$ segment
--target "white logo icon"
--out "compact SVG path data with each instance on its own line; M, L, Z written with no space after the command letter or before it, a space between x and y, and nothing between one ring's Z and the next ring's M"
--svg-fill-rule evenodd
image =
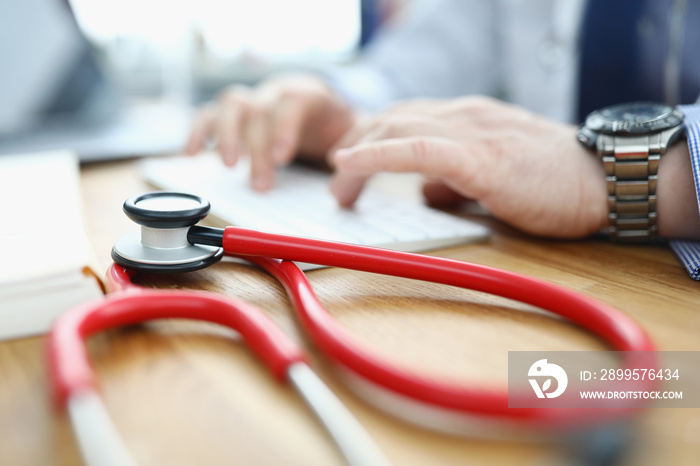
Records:
M538 383L537 379L530 378L529 381L538 398L555 398L561 395L566 389L568 382L568 378L566 373L563 368L556 364L548 363L546 359L542 359L535 362L530 368L528 372L528 377L548 377L543 383L541 387ZM556 389L552 392L546 392L551 386L552 378L556 379L557 383Z

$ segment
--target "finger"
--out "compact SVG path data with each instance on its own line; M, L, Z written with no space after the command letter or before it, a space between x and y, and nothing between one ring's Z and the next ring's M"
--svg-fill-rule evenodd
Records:
M360 145L362 143L376 141L410 137L429 133L435 137L444 134L444 129L432 119L423 115L407 113L388 113L377 118L364 120L361 124L357 124L333 147L331 155L333 162L338 151L344 149Z
M217 147L223 159L224 163L230 166L235 165L240 154L244 149L241 145L242 129L249 110L251 100L246 91L240 89L235 91L230 91L224 94L220 100L219 109L219 117L216 130L218 142Z
M195 118L185 149L185 153L189 155L193 155L199 152L205 148L207 140L213 136L215 125L217 111L213 105L208 105L202 109Z
M330 183L330 189L331 193L342 207L350 207L355 203L371 174L356 174L335 166L336 169ZM372 141L379 139L386 135L386 127L382 125L376 120L367 118L357 122L333 147L329 152L328 158L331 165L335 165L334 161L336 154L340 151L357 145L358 143Z
M293 159L299 147L301 134L309 110L308 105L304 103L301 99L293 98L283 98L276 106L272 118L272 122L270 155L273 162L277 165L281 165L287 163Z
M251 165L251 183L254 190L263 191L271 188L274 182L274 169L275 165L271 158L270 151L270 116L267 107L260 104L255 104L250 110L244 131L245 139L245 144L249 152Z
M383 171L394 172L417 172L442 181L451 186L460 188L460 193L469 194L469 177L465 178L465 174L474 173L475 167L474 157L464 157L462 145L443 138L411 137L412 138L382 140L373 142L361 143L351 148L341 150L337 152L336 161L337 174L332 183L332 191L341 205L347 206L355 202L366 180L371 174Z
M333 165L337 151L354 146L363 140L368 140L369 133L373 133L374 125L374 121L367 118L358 118L354 125L334 144L328 152L328 159L332 166Z
M364 187L369 176L365 175L356 175L339 171L333 175L330 184L330 189L331 193L336 199L340 206L345 207L350 207L355 203Z
M370 174L382 171L399 172L419 172L430 178L444 179L454 177L456 173L463 171L465 164L469 165L473 158L463 156L464 149L462 145L444 138L428 137L410 137L398 139L391 139L361 143L351 148L339 150L336 155L336 164L339 169L357 174Z

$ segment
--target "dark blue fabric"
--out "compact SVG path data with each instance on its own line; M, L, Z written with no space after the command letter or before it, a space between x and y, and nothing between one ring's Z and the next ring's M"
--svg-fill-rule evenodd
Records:
M373 39L376 32L381 26L383 21L383 5L381 0L360 0L361 27L359 44L360 48L366 47L371 41Z
M670 12L674 0L589 0L583 14L579 40L580 54L580 69L578 117L581 122L590 111L612 104L642 100L664 102L664 70L670 42ZM686 9L683 16L685 32L683 41L680 70L681 74L681 101L672 103L694 103L700 92L700 0L687 0Z
M700 95L700 0L687 0L687 7L685 17L685 30L683 54L683 63L681 79L681 104L688 104L697 102Z

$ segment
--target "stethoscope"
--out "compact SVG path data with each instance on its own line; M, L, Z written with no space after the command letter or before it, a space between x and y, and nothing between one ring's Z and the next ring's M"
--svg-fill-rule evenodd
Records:
M616 351L629 352L621 367L634 366L634 352L654 351L653 342L633 320L612 307L550 283L503 270L449 259L363 246L267 233L235 227L220 229L195 225L209 213L210 204L197 195L170 192L152 192L131 197L122 208L129 218L141 225L141 230L118 240L112 251L113 263L106 276L111 293L104 299L78 307L60 317L53 326L48 345L54 396L59 406L66 406L87 465L133 464L100 399L84 345L85 338L105 329L160 318L185 318L209 321L235 329L279 381L291 383L329 432L349 465L389 464L384 455L351 414L310 369L302 350L261 311L243 302L205 292L151 290L131 283L133 276L140 271L155 273L191 272L217 263L225 254L245 259L269 272L284 286L298 315L299 322L315 345L340 368L350 385L380 409L410 421L450 433L472 432L476 421L479 430L510 428L517 432L558 432L568 427L599 423L627 416L629 409L598 410L525 408L509 409L507 391L484 387L471 387L431 379L402 369L372 353L335 320L319 302L305 276L293 261L365 271L467 288L523 302L557 314L601 338Z

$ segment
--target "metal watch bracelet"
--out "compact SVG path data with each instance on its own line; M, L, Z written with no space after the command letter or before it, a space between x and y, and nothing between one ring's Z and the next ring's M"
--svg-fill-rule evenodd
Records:
M632 137L601 134L597 141L597 152L603 163L605 169L607 182L609 215L608 230L611 239L623 241L648 241L656 239L658 235L656 204L656 191L658 167L661 156L664 155L671 139L677 131L663 131L654 134Z

